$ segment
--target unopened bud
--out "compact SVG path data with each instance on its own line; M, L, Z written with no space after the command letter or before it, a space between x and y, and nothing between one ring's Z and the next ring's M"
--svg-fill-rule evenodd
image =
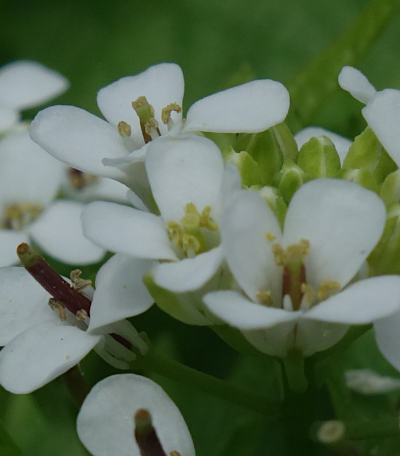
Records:
M328 137L324 136L312 138L303 145L300 150L298 156L297 163L303 170L306 173L307 177L313 179L325 177L336 177L340 170L340 159L333 143Z
M281 174L279 185L279 189L286 203L289 203L293 195L300 187L304 182L305 178L305 174L303 170L298 166L295 163L287 161L282 169Z

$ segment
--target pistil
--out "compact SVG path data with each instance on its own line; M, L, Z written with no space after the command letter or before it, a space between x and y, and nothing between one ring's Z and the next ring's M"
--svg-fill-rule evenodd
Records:
M90 310L91 302L88 298L72 287L39 255L35 253L31 247L25 243L21 243L17 249L17 253L23 266L46 291L57 301L62 303L69 311L75 315L80 311L85 311L88 316L90 316Z
M162 447L156 432L152 424L152 419L150 413L144 409L140 409L135 412L134 419L135 425L134 434L136 441L139 447L141 456L167 456Z
M144 141L147 143L154 139L153 136L161 136L157 121L154 116L154 108L149 103L145 96L139 96L136 100L132 102L132 106L139 118L140 124L141 129Z

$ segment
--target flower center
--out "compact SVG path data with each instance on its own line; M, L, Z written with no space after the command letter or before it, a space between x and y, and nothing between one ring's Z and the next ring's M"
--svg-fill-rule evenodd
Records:
M193 203L188 203L185 207L185 212L180 223L172 221L167 223L168 237L175 247L179 256L184 257L193 257L200 253L204 252L210 249L213 242L212 233L218 232L218 228L211 215L211 206L206 206L200 213Z
M40 204L28 202L22 202L20 203L14 203L10 204L4 208L3 213L1 220L0 227L6 229L21 230L28 225L39 216L43 209L43 206Z
M158 122L155 118L154 114L155 112L153 106L150 104L145 96L141 96L134 100L131 104L139 119L141 131L143 136L144 142L147 143L161 135ZM182 111L182 107L176 103L170 103L161 110L161 120L167 126L170 131L174 125L171 115L173 111L179 113ZM130 137L132 133L132 127L125 121L121 120L117 126L119 134L123 137Z
M77 190L81 190L87 186L93 184L99 180L98 176L80 171L80 170L70 167L67 171L68 177L71 184L73 188Z
M306 239L302 239L296 244L289 245L285 250L279 243L272 244L272 249L276 264L282 267L282 302L281 306L286 310L292 310L296 311L300 309L306 310L317 303L326 299L340 290L340 285L337 281L331 280L323 280L317 289L307 282L306 269L304 261L310 250L310 242ZM271 291L259 290L256 296L259 303L263 305L274 306ZM266 233L266 238L269 243L273 242L276 238L270 233Z

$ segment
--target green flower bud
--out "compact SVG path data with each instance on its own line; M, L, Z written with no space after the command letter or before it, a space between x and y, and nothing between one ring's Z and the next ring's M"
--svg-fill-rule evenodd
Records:
M397 169L397 167L380 143L370 128L368 126L360 135L356 137L354 142L350 148L343 164L343 169L368 169L379 185L384 180L387 175Z
M370 267L371 273L370 275L395 274L400 274L400 204L396 203L390 208L387 215L387 219L384 231L378 244L370 255L368 260Z
M305 174L303 170L293 162L288 160L282 168L280 177L279 186L279 190L284 199L285 203L289 203L293 195L298 189L305 181Z
M255 134L242 134L238 135L237 142L235 148L237 150L244 150L249 153L258 165L262 174L262 185L271 185L274 177L280 170L285 158L295 159L297 152L297 146L291 133L286 124L279 124L263 132Z
M261 168L259 167L257 163L250 154L244 151L238 153L232 150L229 153L225 155L225 161L235 164L239 171L241 176L242 182L244 186L262 185L263 181L263 177Z
M333 143L328 137L324 136L312 138L302 146L298 154L297 163L304 171L309 179L314 179L324 177L336 177L340 170L340 159Z
M388 207L395 203L400 202L400 170L397 170L387 175L381 187L380 194L381 197L384 201L387 207Z
M379 187L374 176L369 170L365 169L346 169L341 172L340 176L341 178L358 184L364 187L377 193L379 193Z
M283 225L287 209L287 206L283 198L275 187L266 186L259 189L257 189L258 193L262 196L267 203L278 219L280 223L281 227L283 227Z

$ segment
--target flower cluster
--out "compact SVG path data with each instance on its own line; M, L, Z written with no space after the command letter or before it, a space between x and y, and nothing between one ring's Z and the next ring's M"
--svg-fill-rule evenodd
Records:
M31 392L75 366L92 348L115 368L133 369L144 364L151 349L148 340L126 320L148 310L154 302L172 317L191 325L202 325L240 336L240 347L285 360L310 358L335 346L356 326L373 324L377 343L384 356L400 371L400 353L397 335L400 329L400 272L394 252L400 252L400 169L400 150L396 127L400 117L400 91L392 89L377 91L358 70L345 66L339 76L339 84L365 105L362 111L369 127L352 141L318 127L306 128L294 136L284 122L289 109L289 91L277 81L259 79L213 94L194 103L183 117L182 106L184 83L180 66L168 63L156 65L139 74L119 79L99 91L97 101L105 120L74 106L52 106L39 112L28 128L17 123L17 111L56 95L66 86L63 78L28 61L0 69L0 166L0 245L2 266L16 265L15 246L22 266L0 268L0 344L0 384L13 393ZM78 433L85 446L95 455L121 454L187 456L194 454L193 443L180 413L161 389L149 380L129 373L108 378L97 384L87 398L78 417ZM113 254L97 272L95 289L75 271L65 280L25 243L30 239L45 252L71 265L99 262L107 250ZM23 76L33 81L29 94L9 88ZM60 190L65 198L53 201Z

